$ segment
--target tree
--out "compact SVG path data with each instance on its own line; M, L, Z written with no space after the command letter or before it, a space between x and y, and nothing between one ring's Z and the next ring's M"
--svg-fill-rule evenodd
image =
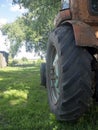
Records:
M21 18L18 18L15 22L8 24L4 25L1 30L2 30L3 35L7 35L10 41L11 45L11 49L9 50L11 50L11 54L13 58L19 50L19 48L20 48L25 37L24 28L24 26ZM21 21L21 25L20 23Z
M33 47L37 53L38 52L42 51L44 53L46 49L46 45L49 33L53 28L53 22L55 15L56 15L60 5L60 1L54 0L35 0L37 1L31 0L13 0L14 5L15 4L19 4L21 9L21 6L23 6L29 10L27 13L23 14L23 16L22 17L17 19L14 23L5 25L2 30L5 34L7 34L11 42L11 50L12 56L15 56L21 46L23 42L25 42L26 48L27 51L31 51Z
M29 27L32 28L33 32L32 34L34 34L33 37L33 38L36 43L39 42L42 44L39 47L39 43L36 45L38 49L40 48L44 50L45 49L45 45L46 45L49 34L49 32L53 29L54 25L53 24L54 18L58 11L60 7L60 0L35 0L37 1L32 0L24 1L26 0L19 1L21 0L17 1L16 0L16 4L18 2L21 6L21 3L23 7L24 5L24 7L29 9L29 12L27 16L26 15L26 20L28 20L27 25L29 22Z

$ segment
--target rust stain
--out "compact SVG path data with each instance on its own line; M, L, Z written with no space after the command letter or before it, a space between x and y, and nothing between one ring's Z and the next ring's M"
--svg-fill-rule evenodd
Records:
M97 38L95 34L95 32L93 28L94 27L92 27L89 25L85 23L78 21L70 20L72 21L68 21L73 27L75 37L76 43L76 45L81 46L86 46L97 47L98 46L98 42Z
M70 0L70 7L72 15L72 19L75 20L79 20L86 23L90 24L95 25L97 24L98 26L98 16L92 15L90 12L89 4L89 0L82 0L84 1L80 0Z
M61 10L58 14L54 20L54 25L57 26L62 22L65 20L67 20L71 19L71 13L69 9L65 10Z

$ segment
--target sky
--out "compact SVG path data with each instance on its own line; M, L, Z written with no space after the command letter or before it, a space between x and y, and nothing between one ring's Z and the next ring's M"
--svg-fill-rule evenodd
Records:
M20 5L12 5L12 0L0 0L0 24L10 23L11 22L15 21L16 18L22 15L22 13L26 12L27 10L22 7L21 10L19 6Z

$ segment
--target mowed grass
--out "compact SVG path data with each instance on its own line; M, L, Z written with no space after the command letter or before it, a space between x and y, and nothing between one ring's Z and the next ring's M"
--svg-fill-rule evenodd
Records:
M48 104L47 93L46 89L42 86L40 86L40 78L39 65L29 65L31 66L19 67L9 67L2 69L0 69L0 130L98 130L98 107L96 104L82 117L76 122L74 123L60 122L55 119L55 117L50 111Z

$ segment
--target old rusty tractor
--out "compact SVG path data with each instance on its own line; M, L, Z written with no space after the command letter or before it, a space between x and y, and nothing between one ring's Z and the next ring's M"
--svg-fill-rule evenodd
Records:
M48 94L49 103L51 111L55 114L58 120L71 121L76 120L84 114L88 109L91 105L94 100L98 101L98 60L97 62L98 56L97 57L98 51L98 0L63 0L61 1L62 7L55 19L55 28L50 34L47 47L46 73L46 83Z

